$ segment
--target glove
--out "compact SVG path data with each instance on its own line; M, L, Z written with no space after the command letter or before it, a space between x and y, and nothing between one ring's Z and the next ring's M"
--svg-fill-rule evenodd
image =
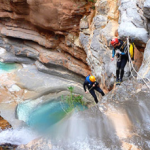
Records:
M116 54L121 54L122 53L118 48L116 51Z

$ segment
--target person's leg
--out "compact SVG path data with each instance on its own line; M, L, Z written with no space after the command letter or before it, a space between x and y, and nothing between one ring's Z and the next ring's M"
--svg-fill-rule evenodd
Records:
M119 81L120 70L121 62L118 62L117 60L116 69L116 81Z
M95 90L99 92L99 94L100 92L103 97L105 95L103 91L102 91L100 87L95 87Z
M121 70L120 81L121 83L124 75L124 69L127 62L127 59L125 58L124 57L121 61Z
M98 103L98 100L96 95L94 89L92 89L89 91L94 98L95 102Z

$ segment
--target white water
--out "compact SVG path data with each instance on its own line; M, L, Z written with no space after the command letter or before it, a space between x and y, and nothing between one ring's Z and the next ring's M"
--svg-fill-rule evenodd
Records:
M18 116L22 121L28 122L30 117L32 113L36 113L35 108L40 109L36 112L44 115L42 117L46 117L45 113L41 113L46 111L50 118L44 123L47 123L55 121L55 124L50 124L50 128L46 131L46 135L42 133L43 138L44 136L44 141L40 143L40 147L46 147L48 142L52 143L52 150L108 150L112 149L114 150L118 150L119 144L114 130L110 122L105 115L104 115L99 111L98 107L94 107L90 109L83 111L71 113L63 117L60 121L56 122L55 118L59 120L59 115L63 114L61 109L57 109L62 105L57 105L57 108L53 101L50 101L50 103L46 103L40 99L30 101L29 100L19 104L17 110ZM4 143L8 143L18 145L27 144L34 139L40 137L30 129L25 127L20 129L13 129L15 130L10 129L0 132L0 144ZM54 111L54 110L60 111L56 117ZM54 118L50 115L54 115ZM31 119L36 119L35 117ZM41 116L37 116L38 118Z
M34 133L34 132L27 128L23 128L19 129L16 129L12 130L14 129L9 129L5 130L0 133L0 144L9 143L15 145L27 144L28 143L34 139L38 137L37 134Z
M118 150L119 145L118 140L116 136L115 131L111 123L106 116L99 111L98 107L94 107L90 109L83 111L71 113L60 118L59 115L63 114L62 110L60 109L61 105L56 105L56 102L51 101L46 103L42 99L32 100L32 101L28 100L18 105L17 113L19 118L24 121L28 122L30 117L34 113L40 113L40 115L34 116L32 122L37 117L38 119L42 113L42 119L48 115L49 117L45 123L54 122L54 124L50 123L50 128L46 131L47 135L43 134L47 141L40 143L40 147L45 147L47 142L51 140L52 146L52 150L108 150L112 149L114 150ZM9 129L4 131L0 133L0 144L4 143L8 143L17 145L26 144L38 137L34 132L26 128L20 129L13 129L15 130ZM34 111L36 107L39 111ZM57 114L53 113L57 110ZM56 119L60 119L59 121L54 120ZM54 114L54 117L50 116Z

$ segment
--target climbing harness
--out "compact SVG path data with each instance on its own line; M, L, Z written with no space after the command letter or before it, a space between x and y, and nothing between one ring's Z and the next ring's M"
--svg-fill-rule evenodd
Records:
M149 89L150 89L150 88L146 81L144 80L147 79L149 82L150 84L150 80L148 78L145 78L141 77L134 67L129 53L129 37L127 37L127 42L128 54L129 62L129 66L131 74L135 80L137 78L133 75L132 70L133 68L134 72L138 75L137 76L141 78L142 80L146 85Z
M93 86L89 89L88 90L88 91L92 90L94 86ZM93 83L93 85L94 85L94 84Z

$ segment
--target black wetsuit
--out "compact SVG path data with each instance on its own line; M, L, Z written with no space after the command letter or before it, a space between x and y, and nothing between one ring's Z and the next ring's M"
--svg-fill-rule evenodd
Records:
M116 71L116 79L118 82L119 78L121 82L124 74L124 69L126 64L128 60L128 53L127 44L124 42L120 40L119 39L120 45L120 46L115 47L113 50L112 57L114 57L115 53L115 52L118 48L122 53L121 54L117 54L116 57L117 57L117 61L116 68L117 66Z
M88 87L89 91L94 98L95 102L98 103L98 100L94 90L99 91L97 92L101 93L102 96L106 95L104 93L99 86L98 82L95 82L89 83L86 79L83 85L83 87L86 93L86 85ZM95 84L95 87L93 87L93 84Z

